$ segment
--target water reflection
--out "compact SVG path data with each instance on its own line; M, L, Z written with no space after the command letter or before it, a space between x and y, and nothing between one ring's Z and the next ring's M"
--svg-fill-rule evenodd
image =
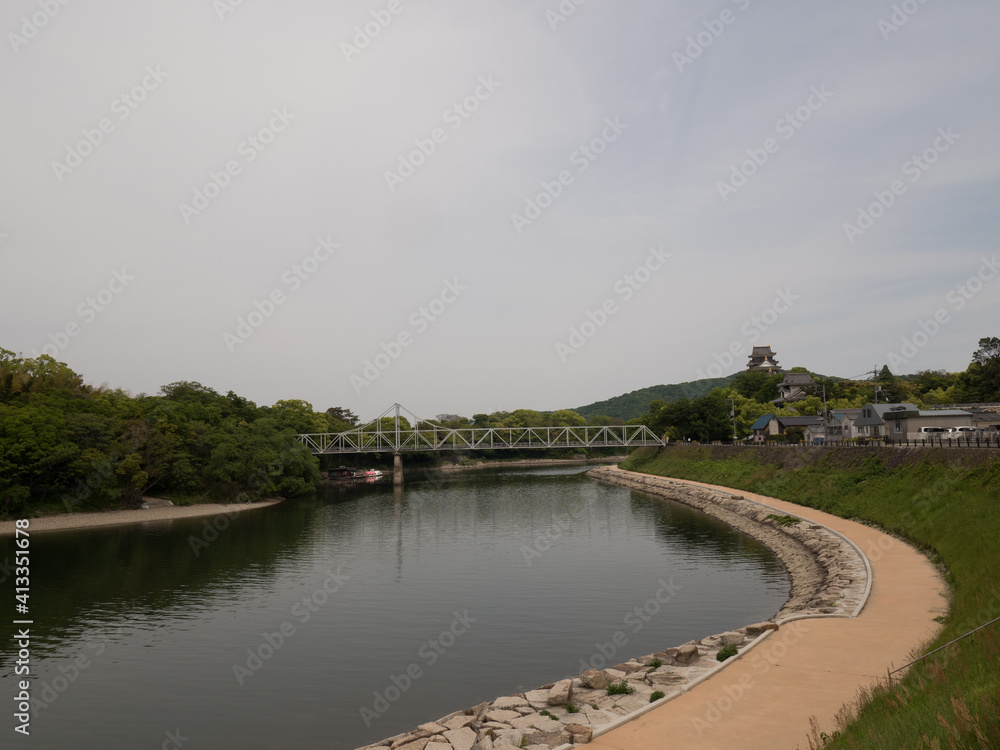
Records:
M36 685L52 687L83 656L89 665L39 714L33 748L69 748L84 733L94 746L116 749L160 745L162 732L179 726L195 746L354 748L487 699L578 673L580 662L620 629L628 633L621 658L646 653L774 614L788 593L782 566L764 547L694 510L587 480L578 469L519 470L423 477L411 471L404 489L383 483L329 486L321 495L238 516L214 538L203 519L33 536L32 605ZM368 726L359 710L413 662L424 667L418 683ZM432 666L421 660L420 649L446 629L456 614L466 612L476 621ZM655 594L665 579L678 588L668 607L636 631L626 624L628 614ZM233 674L287 625L295 630L240 683ZM0 621L0 693L12 688L10 625ZM332 571L344 576L344 587L320 601L311 599ZM13 551L9 540L1 540L0 561Z

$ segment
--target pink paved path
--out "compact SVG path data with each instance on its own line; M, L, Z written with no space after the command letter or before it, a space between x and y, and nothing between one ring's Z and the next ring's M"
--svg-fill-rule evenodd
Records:
M834 731L836 713L855 698L859 689L909 661L911 653L932 639L942 627L933 619L947 612L947 586L937 570L923 555L899 540L866 526L796 504L740 491L746 497L834 529L852 540L868 557L874 574L869 601L857 618L807 619L789 623L721 672L681 696L586 744L587 750L703 750L777 750L809 747L810 716L817 717L821 731ZM695 482L688 483L729 491L733 489Z

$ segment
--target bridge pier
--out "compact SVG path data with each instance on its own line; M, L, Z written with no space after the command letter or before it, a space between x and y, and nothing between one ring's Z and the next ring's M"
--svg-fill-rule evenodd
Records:
M402 458L401 453L394 453L393 480L394 486L403 486L403 475Z

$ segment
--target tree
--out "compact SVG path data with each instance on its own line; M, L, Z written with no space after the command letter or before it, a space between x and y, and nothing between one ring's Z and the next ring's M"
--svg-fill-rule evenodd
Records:
M659 401L651 403L649 427L658 435L666 435L673 440L681 440L691 438L702 440L724 440L732 437L732 423L727 392L721 388L716 388L707 395L693 401L685 398L668 404Z
M745 397L763 403L772 401L779 396L778 384L782 382L784 376L780 374L774 374L758 371L746 371L738 374L733 378L732 387L736 392Z
M973 361L984 367L989 367L994 363L1000 362L1000 338L994 337L986 337L980 339L978 343L979 349L973 354Z
M594 415L586 422L590 425L595 426L616 426L625 424L624 420L618 418L602 415Z
M325 412L328 416L335 420L346 423L351 426L356 426L359 421L359 417L350 410L342 407L330 407Z
M552 412L549 416L549 426L582 426L587 424L587 421L575 411L565 409Z
M915 397L909 384L900 380L890 372L888 365L884 365L878 376L878 383L881 396L880 400L890 403L901 403L909 400Z

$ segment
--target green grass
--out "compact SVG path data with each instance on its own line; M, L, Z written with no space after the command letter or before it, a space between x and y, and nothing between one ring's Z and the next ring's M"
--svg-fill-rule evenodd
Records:
M782 527L797 524L801 521L801 519L788 515L784 515L768 514L767 519L773 520L775 524Z
M711 483L772 496L878 526L909 541L941 566L953 596L943 633L925 649L930 651L1000 615L1000 451L985 449L901 449L881 447L816 448L705 446L676 446L659 451L643 448L623 463L622 468ZM1000 747L1000 626L999 622L914 666L904 677L862 694L831 739L815 734L810 743L816 747L882 749Z
M564 707L568 713L573 714L578 713L582 710L580 708L571 702L567 702Z

